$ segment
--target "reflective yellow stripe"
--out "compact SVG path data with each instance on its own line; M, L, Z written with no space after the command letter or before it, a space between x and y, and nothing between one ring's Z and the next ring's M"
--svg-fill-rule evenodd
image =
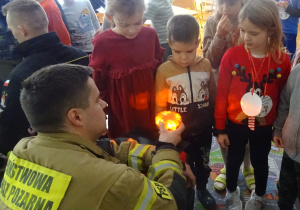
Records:
M150 181L150 180L145 177L144 180L144 187L140 197L134 209L135 210L150 210L157 197L157 196Z
M153 180L159 175L163 172L167 170L172 170L178 172L180 175L182 171L178 164L172 161L164 160L166 161L161 161L151 166L150 166L149 170L148 177L150 180Z
M143 162L143 157L145 153L150 146L151 145L146 145L136 144L134 148L130 151L129 156L129 166L137 170L142 170Z

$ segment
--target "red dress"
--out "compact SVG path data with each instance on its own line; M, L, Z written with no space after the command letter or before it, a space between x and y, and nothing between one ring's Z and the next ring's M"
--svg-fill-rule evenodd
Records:
M93 41L94 49L90 57L90 66L95 70L93 77L96 84L100 92L101 98L108 103L108 136L114 138L123 135L136 128L141 128L150 131L155 131L154 117L155 93L154 81L157 68L161 64L164 51L161 47L155 30L149 27L143 27L138 35L133 39L128 39L114 32L110 29L96 36Z

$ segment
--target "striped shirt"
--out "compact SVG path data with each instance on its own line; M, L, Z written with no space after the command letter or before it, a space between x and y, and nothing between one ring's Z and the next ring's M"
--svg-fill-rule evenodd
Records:
M159 40L160 44L164 44L167 43L167 23L170 18L174 15L170 1L171 0L149 0L148 4L147 5L147 10L144 15L144 18L152 21L154 29L156 30Z

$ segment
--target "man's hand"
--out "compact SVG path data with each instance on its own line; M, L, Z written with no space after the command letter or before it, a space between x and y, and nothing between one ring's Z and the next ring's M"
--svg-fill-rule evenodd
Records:
M221 148L225 149L229 146L227 145L230 145L230 142L227 134L219 134L217 138L217 140Z
M283 148L284 147L284 143L283 142L282 137L274 136L273 138L273 142L274 142L277 148Z
M159 125L160 131L159 141L162 142L172 143L175 147L181 140L181 134L184 130L185 128L183 123L181 122L180 126L176 130L170 131L167 130L162 122L161 121Z
M186 165L185 166L186 170L183 171L183 175L185 176L187 180L188 188L190 188L194 189L196 184L196 178L193 173L191 169L189 164L185 163L182 163Z
M220 20L217 26L217 29L216 34L220 39L224 39L227 34L231 31L233 26L231 22L227 16L225 15L223 15Z

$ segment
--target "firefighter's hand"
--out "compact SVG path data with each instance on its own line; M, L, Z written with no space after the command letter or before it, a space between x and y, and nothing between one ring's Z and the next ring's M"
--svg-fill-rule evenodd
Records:
M221 148L225 149L229 146L227 145L230 145L230 142L227 134L219 134L217 138L217 140Z
M183 175L186 177L187 181L187 183L188 187L194 189L196 185L196 178L193 173L191 169L189 164L185 163L182 163L186 165L185 166L186 170L183 171Z
M160 122L159 126L160 132L159 141L162 142L172 143L175 147L181 140L181 133L184 131L185 127L183 123L181 122L180 126L175 130L171 131L167 130L162 122Z

